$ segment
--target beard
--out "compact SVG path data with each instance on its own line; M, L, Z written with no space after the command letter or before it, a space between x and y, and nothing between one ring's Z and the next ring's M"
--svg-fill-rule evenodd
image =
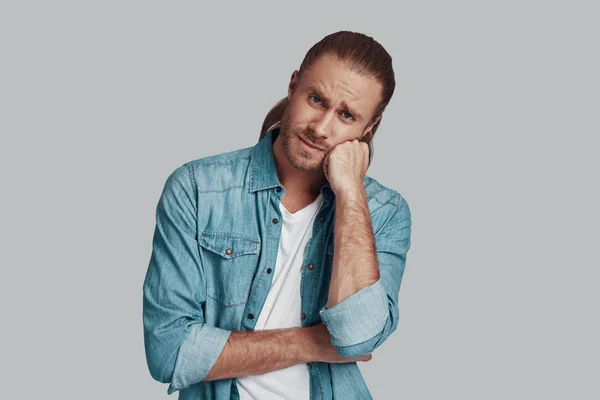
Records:
M307 172L323 171L323 163L327 152L323 151L316 154L305 150L298 142L300 136L304 138L311 143L316 143L312 136L313 136L309 130L291 130L292 122L289 113L289 106L284 111L281 120L279 137L281 141L285 156L293 167L299 170ZM318 146L322 148L326 148L323 144ZM294 143L294 138L297 141Z

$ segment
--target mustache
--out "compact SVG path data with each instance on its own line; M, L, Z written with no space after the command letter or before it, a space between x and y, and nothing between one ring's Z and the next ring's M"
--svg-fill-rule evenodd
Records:
M312 137L312 135L307 131L306 131L302 134L298 133L299 136L305 141L311 145L318 148L325 150L327 150L327 146L323 143L320 143Z

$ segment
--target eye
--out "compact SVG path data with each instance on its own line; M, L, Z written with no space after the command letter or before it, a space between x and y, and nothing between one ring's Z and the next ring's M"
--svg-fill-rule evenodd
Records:
M348 120L352 120L353 118L352 114L348 113L349 112L344 112L343 115L346 116L346 115L349 117L344 117Z
M318 99L319 103L316 104L320 104L320 100L321 101L319 97L318 96L313 94L314 95L310 95L309 98L311 98Z

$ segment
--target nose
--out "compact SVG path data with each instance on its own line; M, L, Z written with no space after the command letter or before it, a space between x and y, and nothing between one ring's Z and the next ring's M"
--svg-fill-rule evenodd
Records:
M330 125L334 116L335 111L333 108L329 110L321 113L309 124L309 128L314 132L315 136L319 136L325 138L329 135Z

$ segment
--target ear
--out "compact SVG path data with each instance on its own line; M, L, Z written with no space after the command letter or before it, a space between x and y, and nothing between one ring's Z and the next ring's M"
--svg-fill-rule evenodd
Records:
M364 137L369 134L375 124L381 119L381 115L380 115L366 127L364 133L363 132L363 137Z
M291 97L292 98L295 91L298 79L298 70L294 70L292 74L290 80L290 82L288 86L288 101L291 101Z

